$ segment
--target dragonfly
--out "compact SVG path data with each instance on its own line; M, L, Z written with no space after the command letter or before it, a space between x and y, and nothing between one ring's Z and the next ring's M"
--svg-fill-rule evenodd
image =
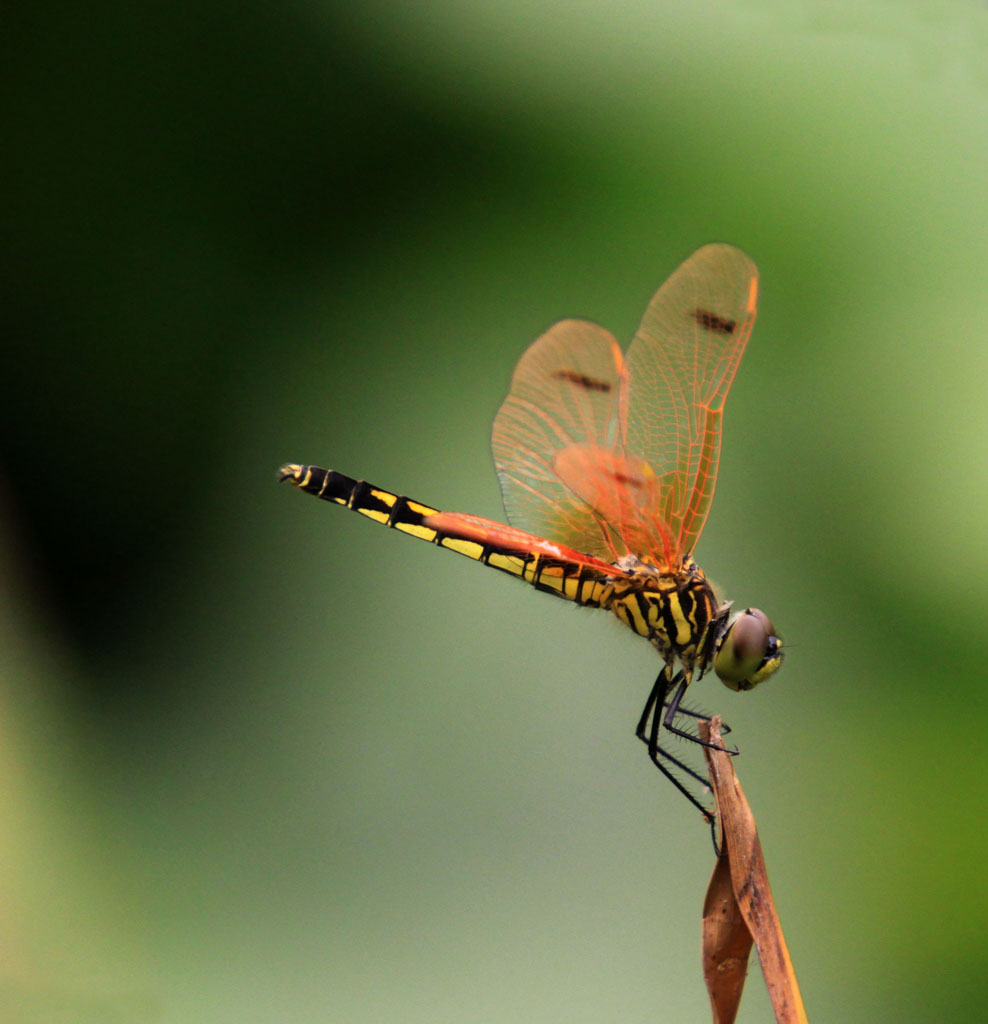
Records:
M719 464L724 404L755 321L758 286L757 268L744 252L728 244L709 244L692 254L654 294L626 354L610 332L589 320L565 319L550 327L522 354L492 428L492 451L509 525L469 514L443 511L331 470L291 462L280 469L278 477L311 495L346 507L391 528L448 549L523 580L538 590L582 605L607 610L656 649L663 664L635 729L652 762L712 824L714 815L690 789L709 781L664 745L666 734L707 746L686 720L709 718L682 705L688 686L711 669L730 690L748 691L778 671L784 656L782 642L768 616L756 607L734 612L732 602L720 601L693 554L710 510Z

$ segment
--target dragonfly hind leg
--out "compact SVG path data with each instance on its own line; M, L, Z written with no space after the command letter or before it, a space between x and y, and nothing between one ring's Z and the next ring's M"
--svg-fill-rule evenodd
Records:
M708 779L660 747L656 747L653 753L649 739L643 735L639 735L649 748L649 754L652 762L663 774L686 798L692 805L698 809L706 822L712 824L715 819L715 813L701 803L699 799L693 794L663 761L667 761L684 773L709 790L710 784Z

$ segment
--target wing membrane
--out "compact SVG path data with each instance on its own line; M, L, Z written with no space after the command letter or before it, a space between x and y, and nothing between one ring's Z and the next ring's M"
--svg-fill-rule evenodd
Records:
M625 360L614 337L599 325L575 319L558 322L529 347L516 367L510 390L493 423L492 448L509 520L517 527L610 562L629 552L659 567L677 568L694 547L704 525L714 489L719 459L723 405L752 328L756 312L757 270L746 254L728 245L707 245L684 262L651 299Z
M719 459L723 405L749 337L756 315L757 269L742 251L724 244L704 246L685 261L657 292L648 306L627 357L628 385L622 397L626 452L642 458L666 484L656 492L655 521L663 524L671 540L670 561L691 553L704 525L714 490Z
M515 525L583 552L613 561L626 551L616 549L614 539L604 526L601 515L561 479L555 463L559 452L584 446L612 449L619 439L619 395L624 375L623 359L616 339L602 327L586 321L568 320L555 324L529 347L516 367L508 395L495 418L492 434L492 449L508 518Z

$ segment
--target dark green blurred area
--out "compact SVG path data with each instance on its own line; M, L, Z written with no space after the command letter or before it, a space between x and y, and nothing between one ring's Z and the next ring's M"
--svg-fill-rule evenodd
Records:
M282 461L319 462L442 507L501 517L487 444L491 419L523 348L557 318L588 316L628 340L653 289L698 245L721 239L746 249L762 271L760 318L728 404L719 491L697 557L732 598L766 608L791 647L784 673L753 694L734 696L703 680L695 700L730 721L742 751L736 767L758 817L775 895L812 1021L968 1021L982 1017L986 906L983 858L988 423L986 338L988 11L977 3L786 5L766 1L734 5L497 5L102 5L98 11L24 6L5 15L3 331L8 384L1 410L0 858L6 902L0 1012L2 1021L688 1021L709 1019L699 968L699 912L713 860L704 828L653 770L631 733L657 667L653 653L617 626L275 485ZM740 1020L770 1019L756 969Z

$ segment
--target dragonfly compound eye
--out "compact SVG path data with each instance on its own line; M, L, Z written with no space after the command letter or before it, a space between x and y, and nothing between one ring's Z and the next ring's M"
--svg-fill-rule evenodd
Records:
M780 640L775 634L774 626L763 611L753 608L749 608L735 617L728 626L717 647L714 658L714 670L725 685L736 691L751 689L776 671L781 664L783 657Z

